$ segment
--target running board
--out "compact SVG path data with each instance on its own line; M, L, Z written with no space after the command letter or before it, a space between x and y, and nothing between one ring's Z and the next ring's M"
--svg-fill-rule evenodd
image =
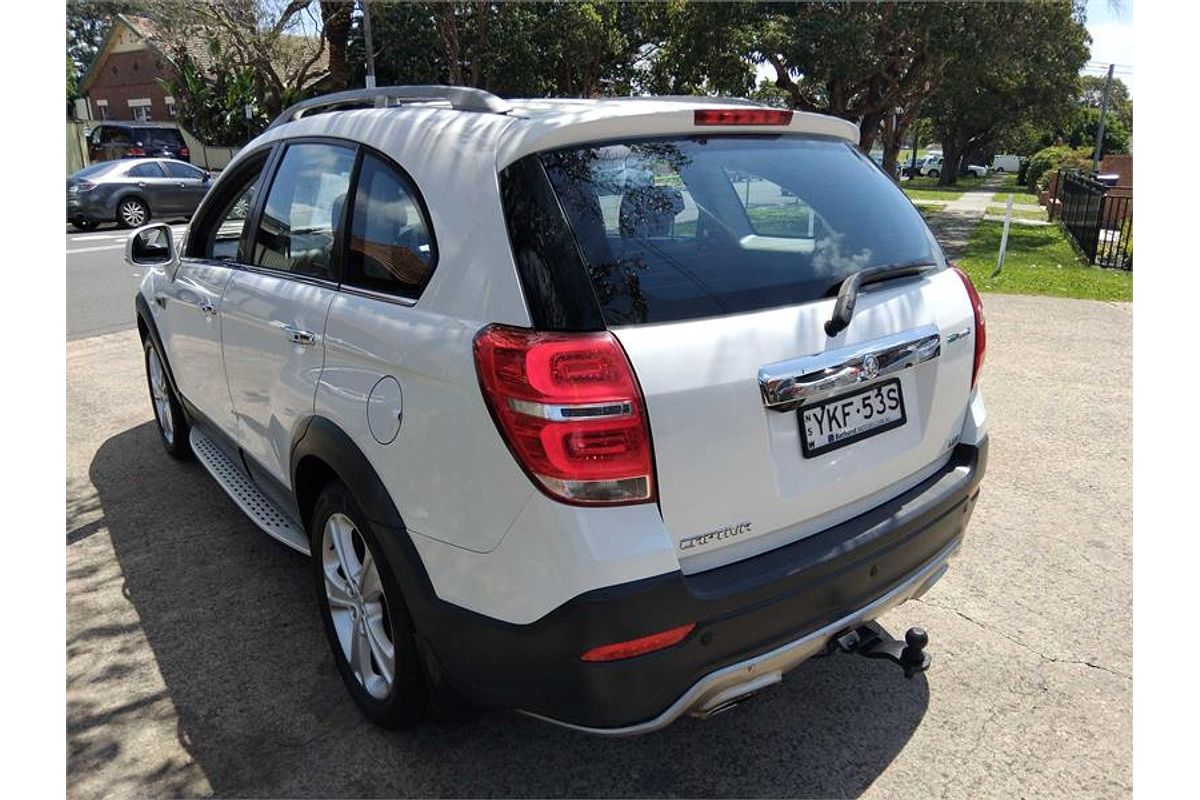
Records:
M197 427L193 426L190 433L191 448L198 460L243 512L266 533L286 545L308 556L309 548L307 537L273 501L263 494L249 476L218 446Z

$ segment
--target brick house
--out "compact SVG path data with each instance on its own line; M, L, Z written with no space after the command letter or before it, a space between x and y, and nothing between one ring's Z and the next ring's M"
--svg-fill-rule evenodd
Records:
M159 81L173 77L175 68L167 47L157 35L157 25L148 18L122 14L117 14L100 50L80 85L80 92L85 96L91 119L172 121L176 113L175 101ZM213 58L201 40L187 45L188 55L200 67L212 65ZM323 50L312 70L312 77L306 84L311 88L318 88L328 75L326 55ZM288 36L296 42L295 49L312 48L312 38Z

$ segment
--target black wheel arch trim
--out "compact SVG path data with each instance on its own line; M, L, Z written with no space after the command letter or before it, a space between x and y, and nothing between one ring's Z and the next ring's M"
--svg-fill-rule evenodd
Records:
M137 318L140 323L139 330L144 326L146 334L141 338L149 337L158 351L169 382L172 390L186 410L188 406L183 395L178 388L168 356L158 331L155 319L145 295L139 291L135 297L135 310Z

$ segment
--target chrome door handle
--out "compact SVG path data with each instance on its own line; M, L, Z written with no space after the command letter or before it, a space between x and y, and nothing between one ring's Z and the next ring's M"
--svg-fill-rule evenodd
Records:
M292 327L293 326L284 326L283 330L288 337L293 343L306 346L313 345L316 340L316 336L313 332Z
M198 308L204 313L209 316L216 316L216 307L209 301L205 300L198 304Z

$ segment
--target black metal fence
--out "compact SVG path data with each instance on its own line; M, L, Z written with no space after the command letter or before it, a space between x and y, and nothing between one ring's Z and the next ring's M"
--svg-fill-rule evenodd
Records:
M1098 266L1129 270L1133 268L1132 227L1132 197L1128 190L1118 189L1075 171L1059 171L1056 198L1057 215L1070 235L1091 263Z

